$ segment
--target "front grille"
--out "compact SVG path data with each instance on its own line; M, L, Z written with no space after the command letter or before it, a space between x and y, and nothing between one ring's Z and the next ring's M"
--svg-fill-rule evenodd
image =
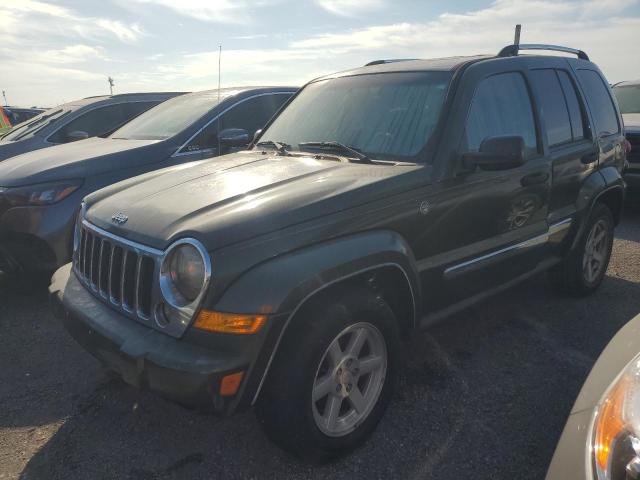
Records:
M154 282L162 252L135 244L111 235L84 221L80 229L79 240L74 257L74 269L85 286L104 301L131 317L148 323L153 317L153 308L155 304Z
M630 163L640 163L640 133L627 133L626 136L627 140L631 143L632 149L630 153L628 154L627 159Z

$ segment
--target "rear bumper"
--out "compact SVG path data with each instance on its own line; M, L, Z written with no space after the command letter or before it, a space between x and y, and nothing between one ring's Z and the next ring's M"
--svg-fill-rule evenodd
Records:
M243 398L251 395L246 386L251 383L248 378L263 343L257 339L247 339L247 348L215 349L205 347L207 338L196 343L174 338L125 317L101 302L85 289L72 272L69 264L57 271L52 280L50 291L54 311L61 319L72 337L107 367L117 373L128 383L136 387L151 390L165 397L190 407L214 410L221 413L229 413L237 409ZM234 397L220 397L219 392L221 379L226 375L241 371L245 373L240 389ZM235 343L230 338L227 343Z

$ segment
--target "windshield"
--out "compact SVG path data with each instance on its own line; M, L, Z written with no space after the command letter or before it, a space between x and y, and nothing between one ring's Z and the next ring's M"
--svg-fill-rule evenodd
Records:
M337 142L359 151L374 159L422 162L425 150L440 116L442 105L451 76L451 72L407 72L399 73L373 74L343 77L315 82L305 87L275 120L260 138L260 142L280 142L287 145L292 150L306 149L305 142Z
M32 118L13 127L13 128L9 133L2 137L3 140L15 141L32 137L40 130L46 126L51 124L57 121L71 112L71 110L61 109L55 109L55 108L46 111Z
M183 95L170 99L147 111L123 126L112 134L110 138L154 140L162 140L174 136L190 126L218 104L218 92L213 92L199 93ZM221 94L220 98L221 102L225 97Z
M640 84L636 85L630 85L614 87L613 90L615 94L622 114L633 113L640 113Z

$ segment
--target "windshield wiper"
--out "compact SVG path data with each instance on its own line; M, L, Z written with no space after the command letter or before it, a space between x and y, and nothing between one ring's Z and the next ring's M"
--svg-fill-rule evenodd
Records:
M371 159L366 155L354 147L348 146L336 141L327 141L321 142L313 141L311 142L304 142L299 144L300 149L306 147L316 148L338 150L348 154L348 156L355 158L360 161L364 163L372 163Z
M285 143L269 140L265 141L257 142L256 146L260 147L263 146L272 147L277 150L279 154L284 155L288 154L289 152L288 150L291 146Z

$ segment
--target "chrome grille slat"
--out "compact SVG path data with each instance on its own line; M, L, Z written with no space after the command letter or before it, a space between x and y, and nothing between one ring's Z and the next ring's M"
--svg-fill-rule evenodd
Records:
M121 268L120 293L120 300L122 308L130 313L131 311L130 307L126 304L125 290L126 274L127 262L129 255L129 251L123 249L123 255Z
M97 288L99 293L104 296L103 289L102 280L103 258L105 245L106 241L102 240L101 239L100 244L98 267Z
M94 234L92 237L91 253L90 264L90 271L89 282L92 288L95 290L93 279L94 279L94 263L95 249L96 237Z
M134 308L137 314L141 317L140 300L140 294L139 290L140 286L140 280L142 264L143 257L142 255L138 255L136 263L134 283Z
M97 228L83 220L80 230L80 238L75 255L74 269L81 282L99 298L129 317L157 328L156 322L149 323L154 317L151 313L160 300L157 294L157 285L156 278L163 252L136 244L125 239L121 239Z

